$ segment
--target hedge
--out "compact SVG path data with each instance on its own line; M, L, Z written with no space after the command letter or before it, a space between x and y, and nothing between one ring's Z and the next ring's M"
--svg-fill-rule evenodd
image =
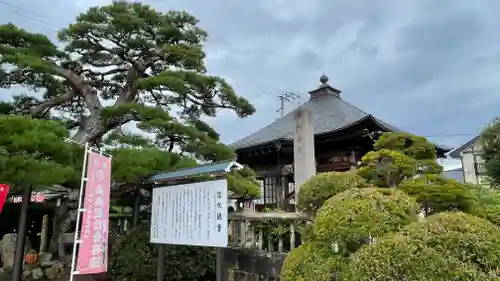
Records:
M481 271L488 274L496 274L500 277L499 267L500 265L500 228L488 221L472 215L458 212L448 212L430 216L424 221L406 227L401 233L409 237L413 243L419 243L432 248L444 256L451 257L466 263L474 264Z
M418 205L414 199L403 192L396 189L378 188L366 188L362 189L351 189L337 195L327 200L323 206L319 209L313 224L313 232L314 238L320 241L332 242L335 241L350 244L364 244L361 240L370 237L379 237L384 234L400 230L404 226L418 220Z
M398 234L391 234L379 240L375 244L363 247L351 257L352 259L342 274L342 281L396 281L407 280L430 281L477 281L496 280L492 277L488 278L485 274L479 271L473 266L445 256L438 252L424 245L419 241L415 241L404 235Z
M285 259L280 275L280 281L328 281L335 280L334 276L341 272L344 265L344 259L338 255L336 255L328 245L316 243L304 243L290 252Z
M334 172L318 173L303 184L299 190L299 197L300 199L297 206L300 210L313 213L317 211L322 206L326 200L339 193L351 188L365 187L368 185L363 178L354 171L350 172Z

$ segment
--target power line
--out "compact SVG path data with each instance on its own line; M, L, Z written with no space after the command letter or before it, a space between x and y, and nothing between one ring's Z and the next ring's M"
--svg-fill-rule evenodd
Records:
M46 19L53 22L53 20L47 17L37 13L29 11L29 10L23 8L23 7L9 3L3 0L0 0L0 3L6 6L10 11L11 12L22 17L24 17L38 23L37 25L41 27L46 27L51 29L56 32L57 32L59 28L45 21L35 18L37 17ZM28 13L34 15L35 17L21 13L23 12Z
M7 6L11 12L22 17L29 19L35 22L35 24L41 27L46 27L56 32L57 32L61 29L55 25L54 24L58 24L55 20L45 15L31 11L20 6L8 2L4 0L0 0L0 4ZM267 86L265 91L263 87L253 83L247 82L239 82L238 84L249 86L259 89L259 94L263 94L265 96L273 96L267 91L271 88ZM279 91L276 87L274 90ZM54 23L52 25L50 22Z

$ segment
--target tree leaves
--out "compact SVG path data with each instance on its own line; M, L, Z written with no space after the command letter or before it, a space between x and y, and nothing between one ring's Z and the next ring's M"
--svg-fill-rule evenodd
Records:
M46 118L55 110L64 111L71 119L67 121L68 127L79 129L74 138L80 142L96 142L108 132L132 121L150 121L151 117L144 113L149 108L173 117L172 111L176 109L180 114L170 121L188 125L204 116L216 116L218 108L230 109L240 117L245 117L255 112L255 108L245 99L236 95L231 86L220 77L207 75L204 60L203 44L208 35L198 25L198 20L187 12L181 11L158 12L145 4L116 1L109 5L91 8L78 16L75 23L62 30L58 35L64 46L60 50L44 35L30 33L11 24L0 26L0 86L23 85L34 91L44 91L44 96L42 100L24 104L23 114ZM111 101L104 105L101 99Z
M150 231L148 226L140 226L131 230L117 242L111 254L110 265L112 280L119 281L133 281L152 280L156 277L157 261L157 252L153 244L150 243L149 235ZM163 245L165 248L165 280L179 281L194 280L213 280L215 273L215 248L178 245Z
M112 176L113 179L121 183L136 182L148 175L157 172L166 172L178 169L197 166L197 164L195 160L188 157L182 157L175 153L170 152L151 147L152 148L119 148L109 151L113 155Z
M436 175L425 175L420 177L403 181L399 187L408 194L414 196L422 205L427 216L428 215L439 212L450 211L458 211L471 212L476 202L476 197L473 188L466 184L462 184L455 180Z
M500 185L500 118L495 118L482 132L479 139L479 143L481 146L481 155L485 162L486 175L491 179L493 185L496 186Z
M29 117L17 116L13 115L7 116L0 116L0 165L0 182L13 184L15 192L28 185L38 188L48 185L57 184L61 184L65 182L75 175L75 170L73 166L71 145L67 144L64 139L68 134L67 130L59 123L55 121L33 119Z

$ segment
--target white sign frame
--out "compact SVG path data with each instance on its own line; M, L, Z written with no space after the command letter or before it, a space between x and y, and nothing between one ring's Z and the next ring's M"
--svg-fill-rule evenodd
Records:
M198 246L221 247L227 247L228 243L228 192L227 181L224 179L219 180L200 182L171 186L158 187L153 188L152 199L150 238L150 243L161 244L188 245Z

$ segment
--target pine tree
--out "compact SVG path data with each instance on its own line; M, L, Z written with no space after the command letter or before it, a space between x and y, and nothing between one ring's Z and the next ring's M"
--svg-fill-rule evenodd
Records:
M223 78L208 75L204 61L203 45L207 38L207 33L198 26L198 20L186 12L181 11L157 12L148 5L119 1L107 6L93 7L78 16L75 23L60 31L58 36L63 48L59 48L44 35L31 33L12 24L0 25L0 86L8 88L13 85L21 85L43 94L42 100L31 96L18 96L14 108L0 107L5 112L30 115L39 118L57 117L64 120L68 128L77 130L74 139L79 142L98 142L104 134L129 122L157 121L171 126L165 134L166 138L178 138L178 126L192 130L200 130L199 121L202 116L214 117L219 109L230 109L242 118L251 114L256 110L246 99L237 96L231 86ZM178 109L178 115L171 114L173 109ZM55 113L65 113L63 118Z

